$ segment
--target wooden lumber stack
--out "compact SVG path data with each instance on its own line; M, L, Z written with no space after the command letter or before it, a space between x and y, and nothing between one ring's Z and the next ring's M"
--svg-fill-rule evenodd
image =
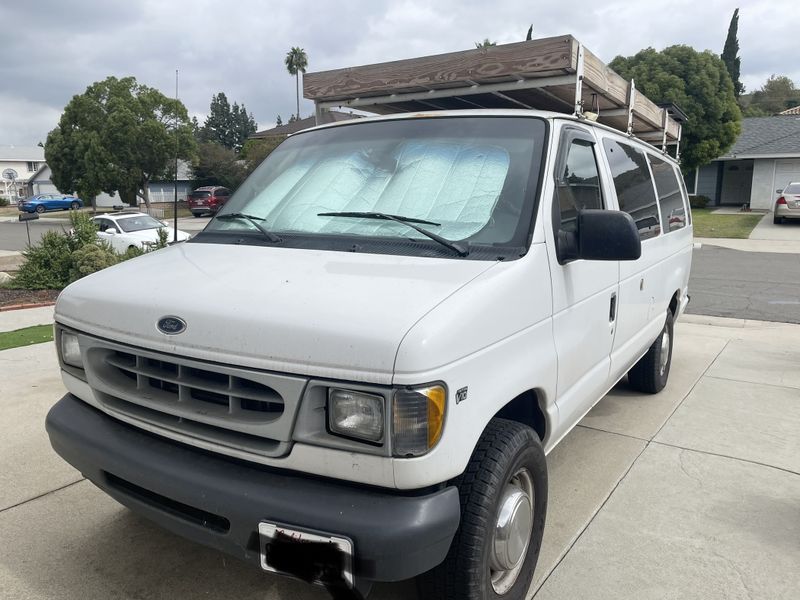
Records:
M318 108L350 107L380 114L404 112L474 108L529 108L575 113L577 98L579 111L599 114L598 121L622 131L628 131L630 114L632 133L655 143L678 143L680 136L680 124L663 109L638 92L631 94L631 84L611 69L570 35L561 36L437 55L305 74L304 97L315 101ZM576 98L578 80L581 73L580 95ZM633 102L629 112L631 95Z

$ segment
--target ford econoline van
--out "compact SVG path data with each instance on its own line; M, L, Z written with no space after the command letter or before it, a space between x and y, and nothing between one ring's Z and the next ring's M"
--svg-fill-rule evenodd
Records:
M644 393L657 393L668 383L676 322L686 306L692 247L691 215L679 166L669 155L629 135L585 119L540 111L489 109L406 114L360 119L314 128L289 137L246 180L203 231L187 242L128 261L73 283L59 297L55 311L58 354L67 393L49 412L47 427L54 450L114 499L174 532L270 570L362 594L375 582L419 577L422 598L526 598L547 520L547 454L619 380Z

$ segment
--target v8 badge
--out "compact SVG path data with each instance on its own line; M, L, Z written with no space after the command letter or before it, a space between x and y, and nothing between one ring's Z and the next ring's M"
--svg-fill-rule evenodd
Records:
M468 391L468 387L466 386L461 388L456 391L456 404L458 404L463 401L467 399Z

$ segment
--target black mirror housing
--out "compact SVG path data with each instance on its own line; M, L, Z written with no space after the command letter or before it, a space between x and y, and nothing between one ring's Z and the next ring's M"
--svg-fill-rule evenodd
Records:
M578 258L589 260L637 260L641 255L641 243L637 227L632 217L627 212L595 209L586 209L579 212L577 219L577 250Z

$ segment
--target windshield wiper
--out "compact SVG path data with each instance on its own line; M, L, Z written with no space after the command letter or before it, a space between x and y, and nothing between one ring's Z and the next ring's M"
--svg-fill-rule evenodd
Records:
M430 221L414 218L378 212L340 211L342 212L334 212L318 213L318 216L363 218L386 220L397 222L405 225L413 229L444 246L452 250L462 257L467 256L468 252L461 244L449 240L437 234L419 226L416 223L437 226L441 224Z
M228 214L219 215L214 218L221 220L232 220L237 219L246 220L259 230L271 243L280 243L282 239L262 226L259 221L264 221L267 219L242 213L230 213Z

